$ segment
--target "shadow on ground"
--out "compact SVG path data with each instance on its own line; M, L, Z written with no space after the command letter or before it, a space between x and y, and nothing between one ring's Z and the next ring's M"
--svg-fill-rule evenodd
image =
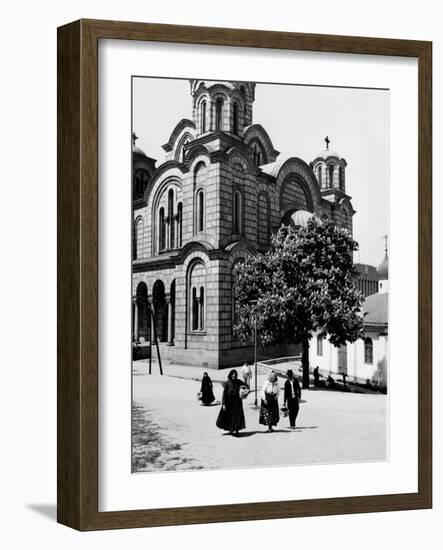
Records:
M55 504L25 504L26 508L35 512L44 517L53 521L56 521L57 517L57 508Z
M132 472L140 472L164 470L170 470L203 469L193 459L186 456L181 444L174 442L169 439L160 431L160 427L153 420L150 412L140 405L133 403L132 430Z

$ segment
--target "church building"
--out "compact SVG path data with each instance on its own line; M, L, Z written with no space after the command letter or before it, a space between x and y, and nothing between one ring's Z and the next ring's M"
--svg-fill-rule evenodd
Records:
M192 119L183 119L178 122L164 146L165 158L159 165L136 146L136 135L133 140L133 337L141 351L155 329L163 358L183 363L215 368L237 365L253 358L253 347L235 340L232 329L234 312L233 293L233 271L236 264L248 256L266 251L270 245L271 234L283 223L299 224L313 213L321 219L328 219L352 233L352 218L355 212L346 190L346 160L330 149L326 137L326 149L313 159L305 161L295 156L282 160L265 129L253 117L256 83L190 80ZM285 124L284 112L275 114L281 117L281 124ZM280 354L289 350L272 350ZM148 312L153 311L152 324Z

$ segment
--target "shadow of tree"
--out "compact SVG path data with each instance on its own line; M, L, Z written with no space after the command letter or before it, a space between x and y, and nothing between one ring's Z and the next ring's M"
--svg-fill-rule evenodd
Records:
M194 459L187 457L184 453L182 444L172 441L162 433L159 426L152 420L150 412L140 405L134 403L132 413L132 472L168 470L202 469L202 466L197 465Z

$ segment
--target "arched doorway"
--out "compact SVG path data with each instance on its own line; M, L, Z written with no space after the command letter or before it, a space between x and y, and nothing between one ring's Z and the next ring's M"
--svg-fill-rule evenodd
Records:
M168 326L168 311L164 284L161 280L157 280L154 284L153 289L153 309L155 326L158 342L167 342Z
M150 336L150 325L148 315L148 299L147 286L144 282L140 282L137 286L135 299L133 302L133 341L138 342L144 342L149 340Z

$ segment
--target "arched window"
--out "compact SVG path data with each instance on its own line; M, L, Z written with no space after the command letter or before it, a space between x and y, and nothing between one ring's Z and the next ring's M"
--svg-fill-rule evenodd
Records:
M202 286L200 287L199 304L199 330L203 330L204 328L204 287Z
M364 341L364 362L367 364L373 364L373 343L372 339L368 337Z
M168 193L168 215L169 237L169 244L168 248L174 248L175 236L175 230L173 218L174 216L174 193L171 188Z
M239 131L238 124L239 113L238 104L235 102L233 105L233 133L237 135L238 135Z
M321 336L317 336L317 356L323 356L323 337Z
M322 165L318 166L318 182L321 189L323 187L322 182Z
M333 187L334 177L334 166L333 164L329 164L328 168L329 178L329 187L331 188Z
M201 132L204 133L206 132L206 101L203 101L201 105Z
M182 246L182 220L183 216L182 209L182 203L180 202L177 207L177 246L180 247Z
M199 190L197 194L197 225L196 223L197 232L201 232L204 231L204 194L203 190Z
M258 242L264 244L268 244L269 240L269 203L267 198L265 194L261 193L258 200L257 225Z
M159 212L159 226L158 230L159 238L159 247L158 247L160 252L164 250L166 245L166 232L165 221L164 208L162 207Z
M260 166L262 163L262 156L260 148L256 143L254 146L254 163L258 166Z
M234 191L233 200L233 233L238 234L242 233L242 197L240 191Z
M135 254L135 258L141 258L142 256L143 242L143 232L144 226L143 219L139 217L136 221L135 228L135 245L134 250Z
M220 98L216 100L215 113L215 131L219 131L223 130L223 99Z
M196 287L192 287L192 311L191 326L192 330L198 330L198 323L199 307L197 297L197 291Z
M197 261L190 267L188 285L189 291L189 326L191 331L199 331L204 330L205 324L205 299L206 277L206 271L205 266L202 261Z

